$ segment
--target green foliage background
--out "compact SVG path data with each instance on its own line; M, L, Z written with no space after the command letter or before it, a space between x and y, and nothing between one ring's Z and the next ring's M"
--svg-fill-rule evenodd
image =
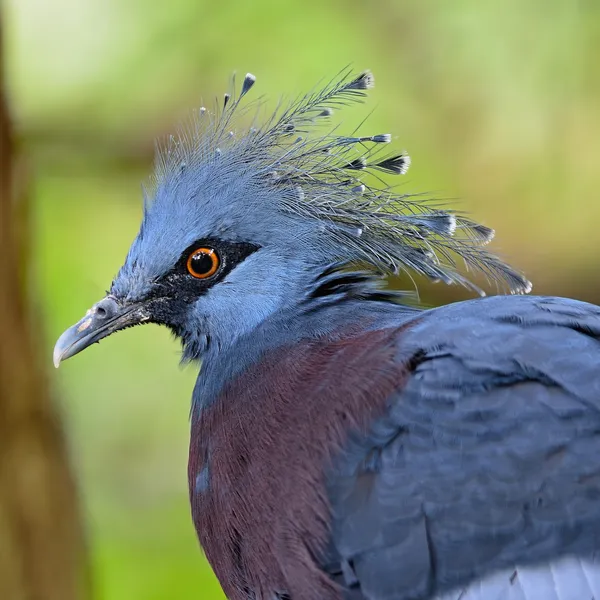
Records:
M226 91L231 73L251 71L259 78L254 93L270 96L272 107L281 95L295 96L348 64L373 70L378 84L366 107L346 111L342 120L352 129L372 107L368 129L394 132L397 149L407 148L414 161L403 183L406 189L459 199L459 207L497 229L495 248L530 275L536 293L570 295L600 303L597 272L600 172L600 3L594 0L379 0L230 1L184 0L7 0L3 5L6 26L10 99L32 180L31 200L35 227L31 235L33 301L43 313L46 329L38 337L49 368L52 344L59 333L105 293L137 230L141 209L139 184L151 170L153 139L168 132L188 111ZM138 328L110 338L68 363L53 377L70 438L73 460L79 476L91 546L95 597L104 600L210 599L223 597L198 547L189 515L186 481L189 400L197 368L179 369L177 344L159 328ZM433 287L424 289L423 297L432 304L466 296L456 290Z

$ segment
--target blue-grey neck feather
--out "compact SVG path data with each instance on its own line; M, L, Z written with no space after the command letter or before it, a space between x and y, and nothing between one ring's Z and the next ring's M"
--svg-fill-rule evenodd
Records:
M419 313L419 308L383 302L376 302L367 303L360 300L347 297L340 301L326 304L320 311L310 311L309 305L303 306L304 310L299 311L297 306L280 308L261 321L261 326L252 331L248 330L239 336L236 344L224 348L210 347L204 357L201 374L198 378L195 387L193 397L192 415L213 402L224 385L250 365L258 361L264 353L299 342L304 338L325 337L332 338L338 335L346 335L348 330L358 326L366 330L384 327L393 327L401 325Z

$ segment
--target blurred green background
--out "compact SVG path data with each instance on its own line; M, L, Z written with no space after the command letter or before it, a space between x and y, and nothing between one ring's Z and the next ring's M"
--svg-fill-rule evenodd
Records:
M397 149L407 148L414 162L402 185L408 190L459 198L458 206L498 231L494 247L531 277L536 293L568 295L600 303L597 273L600 173L600 5L597 0L489 0L273 1L221 2L190 0L8 0L4 2L10 103L31 176L34 229L31 233L34 302L44 316L45 329L39 342L50 371L52 344L60 332L103 295L137 231L141 210L140 182L151 172L154 137L164 135L191 109L227 90L231 73L251 71L259 78L253 94L270 96L272 107L282 94L294 96L348 64L373 70L378 83L365 108L348 110L343 120L351 129L374 107L369 129L394 132ZM165 330L150 327L129 330L85 352L53 375L80 484L90 542L95 597L102 600L211 599L223 597L198 547L189 513L186 480L189 401L197 368L178 367L178 346ZM437 287L424 293L428 302L441 302L465 296L456 290Z

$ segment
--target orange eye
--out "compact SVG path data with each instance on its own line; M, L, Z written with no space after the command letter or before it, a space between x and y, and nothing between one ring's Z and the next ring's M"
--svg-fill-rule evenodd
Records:
M187 260L187 271L194 277L200 279L208 278L215 274L220 265L220 260L218 255L214 249L205 247L201 247L190 254Z

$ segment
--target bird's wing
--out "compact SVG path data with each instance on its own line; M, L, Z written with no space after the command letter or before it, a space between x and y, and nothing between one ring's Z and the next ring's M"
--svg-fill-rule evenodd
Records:
M600 309L577 301L529 297L511 298L501 297L453 305L429 312L403 334L398 344L398 359L413 366L405 386L390 398L386 416L374 424L369 437L351 441L329 477L329 494L333 519L328 571L347 588L346 598L372 600L434 599L439 600L600 600L600 509Z

